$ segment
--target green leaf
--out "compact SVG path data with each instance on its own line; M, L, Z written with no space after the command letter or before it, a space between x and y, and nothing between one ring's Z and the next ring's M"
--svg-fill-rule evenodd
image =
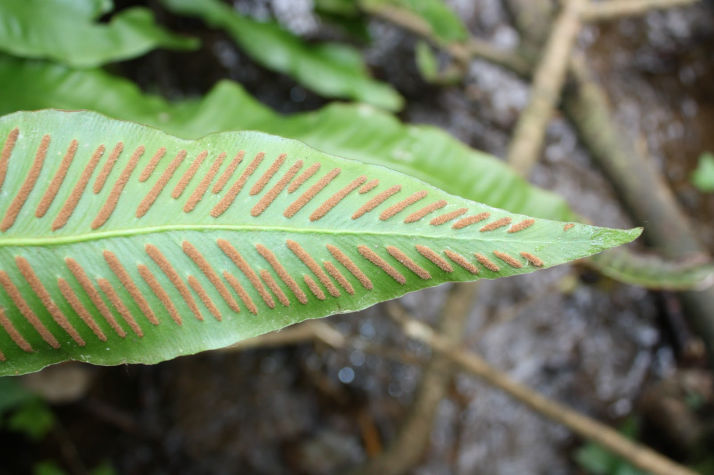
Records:
M11 378L0 378L0 422L2 421L2 417L5 413L14 409L28 402L33 400L36 396L19 384L19 382Z
M710 286L714 283L714 265L709 262L673 262L654 255L645 255L635 254L624 249L614 249L593 257L588 261L592 266L605 275L618 281L641 286L651 289L674 290L701 290Z
M697 168L692 175L692 182L697 189L704 192L714 192L714 156L710 153L704 153L699 159L699 163Z
M642 229L618 230L528 218L454 196L418 180L386 168L326 155L299 142L255 132L225 132L189 142L137 124L112 120L91 112L46 111L16 113L0 118L0 199L0 299L2 303L0 376L35 371L49 364L71 359L107 365L131 362L153 363L180 355L220 347L310 318L357 310L438 283L515 275L577 259L635 239Z
M334 15L338 15L346 17L354 17L359 15L360 11L358 4L352 0L315 0L314 5L315 9L322 12L326 12Z
M198 44L196 40L179 36L166 31L155 23L151 12L144 8L130 8L115 15L108 24L100 24L95 21L98 16L111 8L112 3L107 1L53 0L3 0L0 4L0 50L19 56L31 58L48 58L77 67L91 67L139 56L157 47L177 49L194 49Z
M529 184L497 158L469 148L435 127L402 124L388 114L363 106L333 104L315 112L285 116L279 115L257 102L236 83L226 81L219 83L203 100L169 103L155 96L143 94L129 81L98 71L72 71L60 66L0 57L0 80L6 87L0 91L0 114L23 109L36 109L52 107L71 109L93 109L114 117L148 124L182 137L195 138L213 132L228 130L253 129L301 140L316 148L341 156L386 166L418 178L453 194L515 212L550 219L573 221L579 220L561 197ZM654 258L641 258L624 250L600 255L591 262L601 272L619 281L651 288L678 289L700 288L710 281L710 267L677 264Z
M390 110L399 110L403 104L401 96L390 86L370 78L359 53L349 46L333 43L309 44L274 23L262 23L240 15L230 7L217 0L161 0L165 6L176 13L199 17L212 26L225 29L243 50L259 63L272 70L292 76L298 82L310 90L327 97L347 98L357 100Z
M33 468L33 475L67 475L67 472L62 469L55 461L51 460L45 460L36 463Z
M53 427L54 419L52 412L42 399L26 389L15 379L0 376L0 427L6 426L13 430L23 433L33 439L39 440ZM5 418L7 422L3 424L3 416L9 412L10 416Z
M415 51L415 58L418 69L423 78L428 82L434 82L438 76L438 61L436 57L428 44L423 41L419 41L416 46Z
M575 455L575 460L587 473L595 475L609 475L613 474L618 463L617 457L601 446L596 444L588 444L578 449Z
M333 104L315 112L281 116L259 103L234 82L222 81L202 100L168 103L159 97L144 94L131 82L100 71L76 71L61 66L0 56L0 114L23 110L50 108L94 110L116 118L134 121L154 126L174 135L186 138L197 138L209 133L230 130L257 130L300 140L323 151L344 157L386 166L417 178L453 194L515 212L544 218L568 221L577 219L564 200L559 196L531 185L496 157L469 148L440 129L429 126L403 124L391 115L364 105Z
M226 81L219 83L203 100L168 103L158 97L141 93L131 82L100 71L75 71L41 62L25 61L0 56L0 80L6 87L0 90L0 114L23 109L38 109L52 107L68 109L93 109L114 117L149 124L184 138L195 138L213 132L228 130L253 129L301 140L318 149L341 156L386 166L418 178L453 194L515 212L550 219L573 221L579 220L562 198L526 182L495 157L470 149L442 131L433 127L402 124L388 114L363 106L333 104L319 111L289 116L279 115L257 102L236 83ZM656 259L627 255L623 251L611 256L609 252L597 257L592 264L608 276L627 283L671 289L697 288L708 282L709 273L706 266L685 266Z
M431 33L440 40L446 43L465 41L469 36L467 29L459 17L441 0L360 0L361 4L369 11L387 8L401 15L412 15L419 21L423 21Z

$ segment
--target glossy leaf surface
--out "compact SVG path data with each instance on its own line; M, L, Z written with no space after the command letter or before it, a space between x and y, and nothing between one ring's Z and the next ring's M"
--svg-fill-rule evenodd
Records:
M272 22L259 22L241 15L229 6L217 0L162 0L163 4L175 13L199 17L211 26L225 29L242 49L260 64L272 70L292 76L298 82L310 90L327 97L347 98L367 103L389 110L399 110L403 104L403 99L390 85L376 81L370 77L358 51L348 46L335 43L310 44Z
M108 23L99 23L96 18L112 9L112 2L105 0L1 0L0 5L0 50L19 56L33 58L47 58L76 67L91 67L139 56L155 48L192 49L198 45L196 40L179 36L167 31L155 23L152 13L146 8L130 8L114 15Z

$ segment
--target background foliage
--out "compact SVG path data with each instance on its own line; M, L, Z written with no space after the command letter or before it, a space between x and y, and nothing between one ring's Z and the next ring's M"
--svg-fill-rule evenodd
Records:
M400 83L399 93L385 81L385 67L373 69L374 59L361 57L361 51L374 33L373 17L398 11L443 50L458 54L473 46L462 21L438 0L315 0L315 13L341 32L315 37L286 29L284 17L281 25L215 1L190 2L167 0L153 7L156 17L143 8L126 9L123 1L115 12L111 1L63 1L51 2L3 2L0 18L0 84L0 114L43 108L91 109L112 117L149 125L190 140L224 130L251 129L301 140L323 152L385 166L408 174L456 195L507 210L543 218L570 221L579 220L563 198L529 184L499 159L471 148L435 127L402 123L410 114L395 115L407 101L419 100L435 93L435 88L417 93ZM189 25L186 30L201 31L202 40L220 46L209 35L224 35L238 45L242 54L278 75L262 74L278 84L299 84L327 99L360 101L364 104L330 103L308 92L308 102L297 109L314 109L308 112L294 112L288 107L280 113L256 100L237 82L223 79L204 95L205 88L194 88L203 73L185 65L189 94L161 84L155 77L142 81L143 91L123 75L166 57L158 51L129 63L109 64L114 61L136 58L155 48L193 49L198 41L176 34L155 23L175 25ZM623 250L592 262L595 268L612 278L653 288L686 289L705 287L711 281L712 269L706 262L667 262L656 256L641 257ZM430 83L464 86L464 66L450 63L444 71L444 55L422 43L416 50L421 72ZM596 446L585 446L578 458L583 468L594 473L631 469ZM558 284L564 296L584 306L582 288L566 278ZM83 20L74 34L57 34L70 11ZM692 181L706 191L706 157ZM29 17L27 7L48 9L46 16ZM36 471L60 469L54 461L36 466ZM590 177L577 180L585 192L592 185ZM511 317L498 314L496 322L508 322ZM494 301L488 305L498 309L503 303ZM94 41L82 43L80 33ZM586 279L599 279L586 270ZM628 308L618 319L631 314ZM552 184L541 176L538 182ZM519 349L509 344L515 355ZM627 341L620 341L620 352ZM18 419L32 421L35 416ZM23 414L40 414L33 410Z

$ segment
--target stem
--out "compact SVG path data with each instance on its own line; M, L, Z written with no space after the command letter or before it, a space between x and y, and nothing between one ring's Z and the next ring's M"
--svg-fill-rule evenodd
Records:
M508 163L521 174L527 177L538 159L544 142L547 126L560 99L568 70L568 62L580 28L580 11L586 0L568 0L553 24L552 31L544 48L541 61L536 68L533 77L530 102L519 118L510 143L507 159Z
M634 217L640 222L647 223L645 237L662 251L666 257L683 260L698 256L707 256L707 251L699 242L692 227L681 211L673 194L661 176L647 159L624 145L612 117L604 91L592 79L583 58L575 57L571 62L571 74L575 80L574 87L565 94L564 103L566 112L577 129L581 139L590 151L593 157L608 176ZM710 361L714 361L714 287L698 292L683 292L682 296L689 320L708 348Z

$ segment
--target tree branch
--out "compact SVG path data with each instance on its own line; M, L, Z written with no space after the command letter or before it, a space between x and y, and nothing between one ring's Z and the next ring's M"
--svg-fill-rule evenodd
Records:
M640 468L658 475L694 475L694 472L644 446L626 438L613 429L599 422L545 397L525 386L510 379L506 374L491 366L478 355L455 346L451 340L435 333L429 326L410 318L403 312L394 316L402 325L406 334L429 345L433 349L473 374L544 416L567 427L575 433L605 447Z
M649 160L624 144L621 135L613 121L606 94L593 80L584 59L575 57L570 63L570 76L573 80L572 87L567 90L563 100L565 110L595 162L604 170L633 216L641 223L647 223L645 237L669 258L677 260L685 260L697 256L708 256L707 250L697 241L696 234L679 208L674 195ZM680 294L687 313L687 318L707 346L709 361L714 364L714 287L698 292L684 292ZM538 45L544 31L543 25L549 24L549 1L520 0L507 0L507 4L513 13L519 29L529 45Z
M688 6L699 2L701 0L611 0L606 2L590 3L582 10L581 19L584 21L591 22L617 20L625 17L641 15L656 10Z
M544 47L541 61L534 71L529 104L520 115L511 140L507 157L508 163L521 174L527 177L540 156L544 141L548 124L560 99L567 74L569 59L580 29L580 12L586 0L568 0L554 22L551 33Z

